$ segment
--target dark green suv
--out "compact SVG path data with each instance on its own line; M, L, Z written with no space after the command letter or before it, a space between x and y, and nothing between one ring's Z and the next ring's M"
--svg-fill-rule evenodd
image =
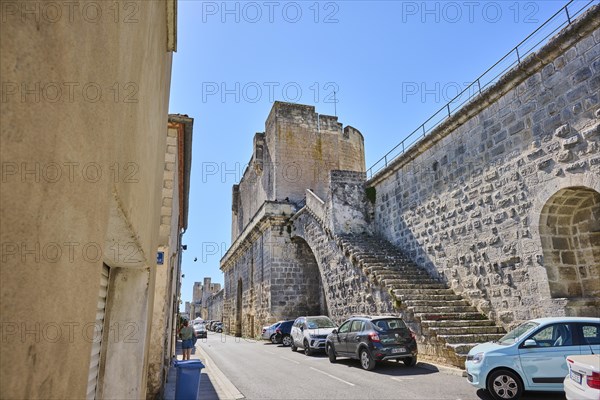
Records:
M401 318L393 316L356 316L348 319L337 329L327 336L326 343L326 349L330 362L335 362L337 357L348 357L360 360L362 368L372 371L378 361L390 360L403 361L406 366L414 366L417 362L417 345L414 333L409 329Z

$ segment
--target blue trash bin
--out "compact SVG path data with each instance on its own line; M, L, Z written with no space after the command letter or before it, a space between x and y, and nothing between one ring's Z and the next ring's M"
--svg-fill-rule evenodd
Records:
M203 363L199 360L188 360L184 361L175 361L174 364L177 369L175 400L197 400L198 396L201 373L201 371L204 367Z

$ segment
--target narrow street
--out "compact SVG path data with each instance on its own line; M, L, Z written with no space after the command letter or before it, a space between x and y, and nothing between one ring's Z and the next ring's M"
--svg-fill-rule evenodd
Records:
M411 368L392 362L380 363L373 372L363 370L357 360L341 359L332 365L324 353L309 357L300 352L292 352L289 347L274 345L269 342L246 339L209 332L208 338L199 340L197 344L205 351L216 365L247 399L413 399L442 400L491 399L484 391L478 392L469 385L465 378L418 367ZM527 393L524 399L564 399L563 394L535 393Z
M383 363L372 372L364 371L356 360L342 359L332 365L324 353L309 357L300 352L292 352L290 348L264 341L257 341L216 334L211 334L207 340L201 340L200 345L238 389L242 393L249 399L349 399L357 398L376 399L465 399L474 393L464 378L438 373L422 368L409 368L397 363Z

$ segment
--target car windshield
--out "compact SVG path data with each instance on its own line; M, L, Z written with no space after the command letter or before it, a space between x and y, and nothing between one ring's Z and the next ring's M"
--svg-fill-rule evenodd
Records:
M335 324L329 318L325 317L321 317L317 318L308 318L307 321L307 325L308 329L329 328L335 328Z
M406 329L406 326L403 320L398 318L392 319L386 319L376 320L372 321L374 327L377 331L398 330L402 329Z
M520 337L529 332L540 324L530 321L529 321L520 325L514 329L498 340L498 343L504 345L509 345L515 343Z

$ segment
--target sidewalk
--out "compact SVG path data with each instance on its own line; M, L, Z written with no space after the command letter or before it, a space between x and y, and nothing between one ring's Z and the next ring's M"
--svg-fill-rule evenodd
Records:
M191 359L200 359L205 366L201 371L199 395L198 396L198 400L220 400L228 397L219 396L210 375L214 375L214 368L209 368L210 363L199 348L199 341L197 347L192 350ZM170 366L164 392L164 400L174 400L175 398L177 371L177 367ZM181 340L177 340L176 349L177 359L182 360L182 353Z

